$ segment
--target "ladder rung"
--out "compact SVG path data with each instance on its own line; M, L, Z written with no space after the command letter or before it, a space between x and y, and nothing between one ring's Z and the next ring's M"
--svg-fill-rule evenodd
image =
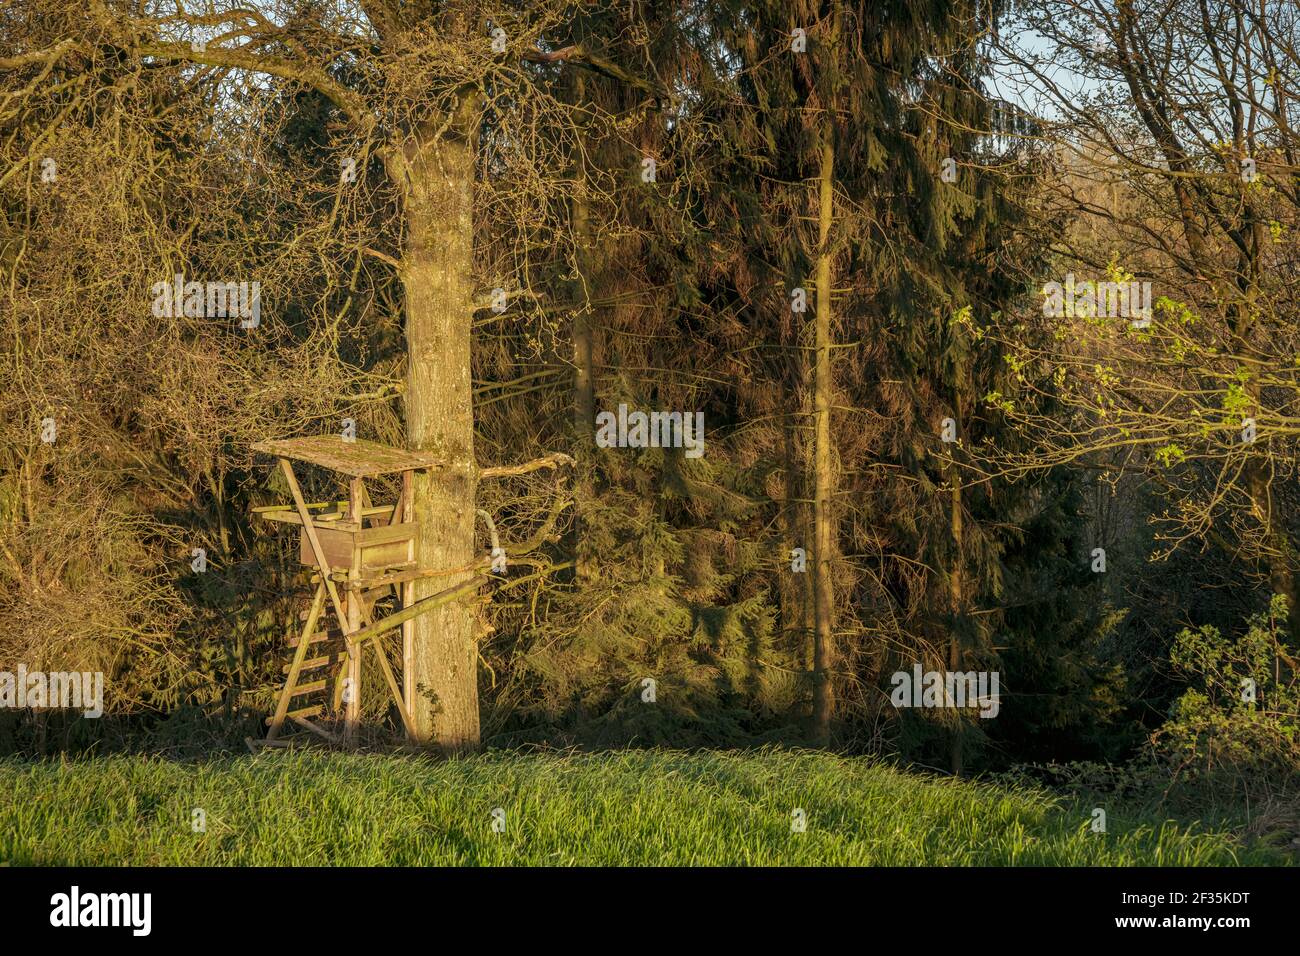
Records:
M318 620L318 624L322 624L328 627L332 627L336 626L332 622L333 612L328 600L322 607ZM310 614L310 608L304 610L300 610L297 615L297 620L305 622Z
M340 655L330 655L306 660L300 665L300 670L308 670L334 663L342 659ZM282 669L282 673L288 674L292 667L292 664L285 664Z
M286 714L286 718L301 718L314 716L320 714L323 710L323 705L316 705L291 711ZM264 723L269 726L273 723L273 717L267 717Z
M296 685L293 690L291 696L298 696L322 690L326 687L328 682L324 679L307 684Z
M321 631L310 635L308 639L308 644L314 644L330 640L341 641L342 637L340 633L336 631ZM288 646L293 647L297 647L301 642L301 636L294 636L289 639Z

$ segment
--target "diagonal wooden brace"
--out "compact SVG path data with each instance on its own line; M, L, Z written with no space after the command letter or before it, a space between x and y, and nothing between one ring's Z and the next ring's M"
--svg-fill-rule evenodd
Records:
M333 581L329 576L331 567L322 547L307 506L288 460L281 457L279 461L293 497L296 509L303 522L303 527L316 560L338 621L345 637L350 633L347 616Z

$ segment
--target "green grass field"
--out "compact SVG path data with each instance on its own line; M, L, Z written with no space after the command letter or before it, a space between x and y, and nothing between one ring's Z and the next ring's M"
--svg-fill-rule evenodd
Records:
M72 762L0 761L0 862L22 865L1188 865L1286 864L1289 858L1264 846L1243 847L1224 829L1125 813L1125 807L1106 805L1108 833L1090 832L1091 808L1038 794L902 772L880 763L816 753L764 750L745 753L624 752L589 755L497 754L441 761L408 757L297 752L180 763L155 758L115 757ZM791 832L795 809L804 810L806 832ZM494 809L504 810L504 832L493 832ZM194 832L194 810L205 816L206 832Z

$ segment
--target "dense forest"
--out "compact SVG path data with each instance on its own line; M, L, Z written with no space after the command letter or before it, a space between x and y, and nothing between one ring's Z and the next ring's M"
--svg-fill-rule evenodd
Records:
M384 637L355 691L364 743L441 749L802 746L883 757L956 774L1107 767L1264 794L1299 784L1300 306L1300 7L1261 0L269 0L8 0L0 25L0 671L101 673L104 716L93 721L0 685L0 753L243 748L274 710L311 595L306 538L264 516L296 491L256 444L321 435L426 454L439 465L373 479L375 500L406 496L420 532L409 581L361 607L370 616L459 587L458 594ZM978 675L979 698L958 706L919 687L929 673ZM307 502L337 500L339 475L298 464ZM415 691L400 715L385 680L390 670Z

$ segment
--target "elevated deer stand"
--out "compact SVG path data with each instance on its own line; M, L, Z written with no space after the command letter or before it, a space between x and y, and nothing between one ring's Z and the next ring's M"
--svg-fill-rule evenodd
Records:
M310 719L326 711L325 701L293 708L294 699L326 692L333 669L333 714L343 709L343 742L354 742L360 717L361 668L365 644L370 643L409 737L415 734L410 715L416 697L412 662L413 618L475 589L484 580L481 576L414 603L412 581L439 572L417 567L420 526L413 520L412 481L414 471L442 464L431 456L338 436L321 436L255 443L251 448L278 458L294 503L254 509L264 520L301 526L300 560L313 570L314 595L298 638L289 642L295 650L264 741L247 738L249 747L287 745L277 738L286 722L335 743L340 738ZM306 504L290 461L303 461L347 476L348 500ZM398 473L402 475L401 495L395 504L372 506L363 479ZM378 638L399 626L402 632L402 686L398 682ZM376 622L372 617L372 605L390 589L396 594L401 608ZM308 658L309 647L331 643L323 655ZM337 633L328 624L329 610L335 615ZM315 671L319 679L303 681L304 673Z

